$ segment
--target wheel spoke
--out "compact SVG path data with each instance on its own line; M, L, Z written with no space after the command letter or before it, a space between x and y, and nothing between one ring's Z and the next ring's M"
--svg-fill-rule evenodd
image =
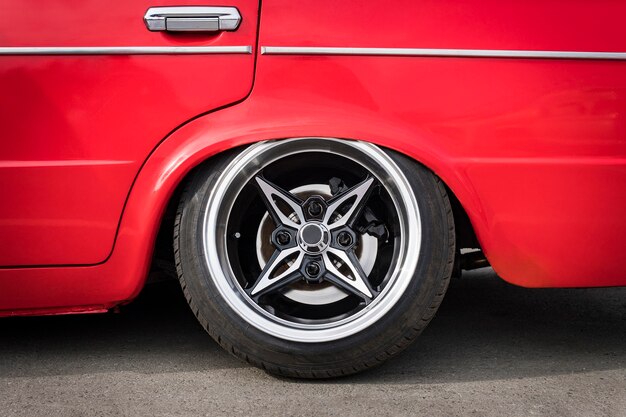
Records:
M374 296L373 291L368 284L367 277L360 264L356 256L351 256L347 253L341 250L333 248L328 248L328 253L323 253L323 259L326 270L331 274L330 281L338 285L364 299L368 303ZM329 257L329 253L337 257L344 265L350 269L352 277L347 276L338 269Z
M370 193L373 188L374 181L374 177L370 177L338 196L328 201L328 207L323 221L331 230L346 225L351 226L365 206ZM337 211L352 199L354 200L348 210L343 214ZM331 224L330 221L338 215L342 216Z
M290 283L299 278L299 271L304 255L296 246L295 247L275 252L267 263L250 291L250 296L255 297L268 292L273 291ZM276 269L297 252L296 260L284 271L276 276L272 276Z
M301 205L302 203L300 199L270 182L260 176L256 176L255 179L259 188L264 201L270 214L277 225L283 225L298 229L305 221ZM286 204L287 204L296 216L297 222L292 219L279 208L275 199L279 199Z

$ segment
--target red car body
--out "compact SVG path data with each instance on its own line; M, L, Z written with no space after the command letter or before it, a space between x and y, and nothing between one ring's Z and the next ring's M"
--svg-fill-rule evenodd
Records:
M172 6L170 0L135 0L110 4L97 0L44 2L5 0L0 5L0 124L2 132L0 160L0 316L104 311L133 299L143 288L163 215L177 187L194 167L223 150L263 140L312 136L363 140L396 150L422 163L443 180L466 212L481 247L497 274L513 284L531 287L585 287L626 285L626 98L626 3L613 1L573 2L562 0L517 2L479 1L397 1L385 3L341 1L223 0L219 6L237 6L243 20L236 31L205 35L175 34L148 31L142 19L149 6ZM237 47L233 53L185 53L173 47ZM82 48L88 52L55 52L46 48ZM168 47L166 53L145 53L145 47ZM198 1L178 0L175 6L195 5ZM123 52L98 50L110 46ZM394 48L413 48L411 53Z

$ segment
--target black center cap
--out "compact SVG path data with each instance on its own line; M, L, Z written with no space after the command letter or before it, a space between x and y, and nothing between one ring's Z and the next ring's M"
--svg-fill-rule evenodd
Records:
M325 250L328 246L330 241L330 234L327 228L322 223L310 222L302 226L298 232L297 239L300 246L304 251L310 254L318 254Z
M308 224L303 227L301 234L303 242L309 245L317 245L322 239L323 234L322 230L320 226L316 224Z

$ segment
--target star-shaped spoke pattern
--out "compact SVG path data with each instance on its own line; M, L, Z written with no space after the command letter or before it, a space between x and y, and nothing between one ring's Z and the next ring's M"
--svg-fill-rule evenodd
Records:
M309 206L298 197L276 185L259 175L254 178L268 211L278 228L272 236L272 243L277 248L247 292L257 302L261 296L281 289L296 281L303 279L310 282L320 282L325 280L358 297L366 304L372 301L379 293L372 287L354 251L354 244L344 245L334 239L318 253L311 253L312 242L304 242L307 238L303 230L313 224L321 229L337 233L348 231L353 236L358 236L353 230L355 223L364 209L376 183L374 177L369 177L351 188L329 199L317 197L324 204L323 211L317 220L307 220L304 214ZM306 268L310 262L315 262L315 268ZM307 271L319 271L313 275Z

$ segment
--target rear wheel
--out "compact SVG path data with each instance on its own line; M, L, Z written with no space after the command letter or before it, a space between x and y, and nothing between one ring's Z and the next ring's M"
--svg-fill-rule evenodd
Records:
M375 365L404 349L425 327L441 301L451 274L454 251L454 226L449 202L443 184L429 171L405 157L367 143L332 139L303 138L255 144L241 151L220 156L199 169L192 177L181 200L175 226L175 252L179 277L192 310L213 338L233 354L273 373L302 377L325 377L349 374Z

